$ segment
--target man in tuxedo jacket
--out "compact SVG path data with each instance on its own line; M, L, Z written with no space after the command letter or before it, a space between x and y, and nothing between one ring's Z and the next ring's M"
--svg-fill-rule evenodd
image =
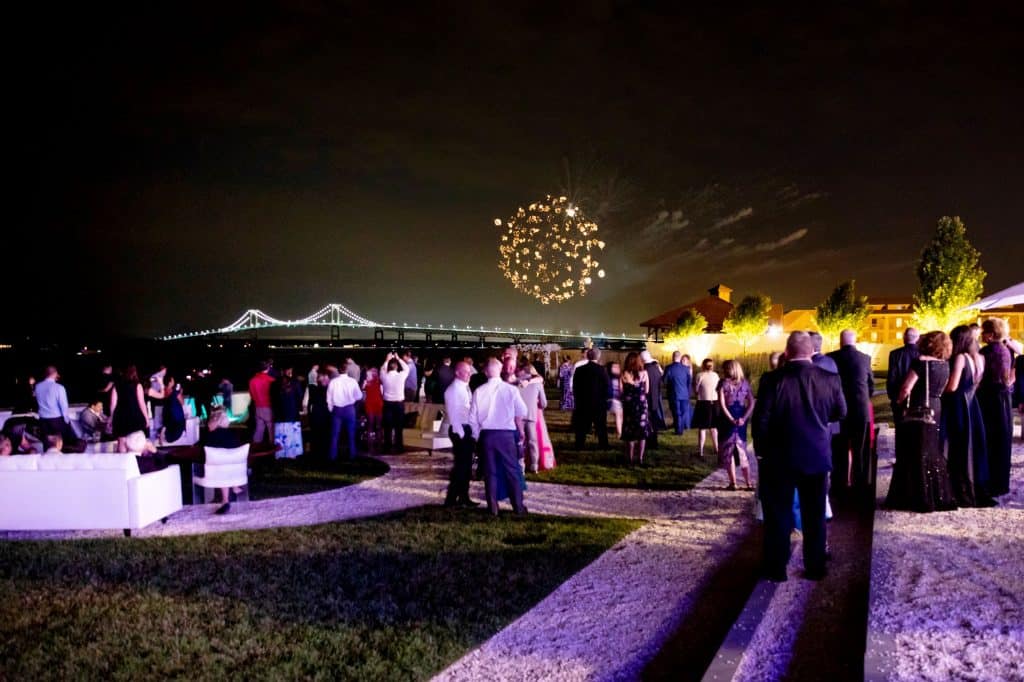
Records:
M870 426L871 405L870 400L874 390L870 356L857 350L855 346L856 336L855 331L847 329L840 333L840 349L828 354L837 365L847 408L845 419L841 420L839 435L833 441L833 464L838 480L850 488L861 493L868 494L872 489L876 467L872 457Z
M790 549L790 534L792 527L794 489L799 493L803 540L805 578L817 580L825 576L826 544L825 513L828 474L832 467L829 422L841 420L847 413L840 377L812 364L813 345L807 332L794 332L789 337L786 350L787 362L783 367L762 377L751 424L760 466L760 492L765 520L763 566L765 577L776 582L785 581Z
M890 352L888 362L888 369L886 386L887 392L892 408L894 424L898 432L901 426L905 406L898 402L898 395L904 381L909 373L911 363L920 356L917 344L919 337L919 331L909 326L903 334L904 345Z
M600 448L609 448L607 432L607 403L609 396L609 378L607 372L598 362L600 358L600 349L591 348L586 351L587 362L576 368L572 378L572 387L575 405L572 420L575 433L576 449L582 449L587 435L593 426L596 431Z

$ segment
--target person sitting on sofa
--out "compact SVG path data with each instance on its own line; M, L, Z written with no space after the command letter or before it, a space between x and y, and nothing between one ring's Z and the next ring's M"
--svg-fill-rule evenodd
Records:
M63 444L63 439L61 435L57 434L50 434L45 437L47 447L44 454L62 454Z
M14 454L41 454L44 449L41 441L30 432L26 422L14 421L21 418L9 418L3 428L3 433L9 438Z
M79 425L83 436L86 441L93 442L99 441L104 434L108 420L103 411L103 404L101 399L97 397L83 410L79 414Z
M0 456L8 456L12 455L12 445L10 439L6 435L0 434Z
M207 422L208 432L202 443L207 446L226 449L235 448L241 445L237 436L230 428L230 421L226 409L217 406L212 412ZM237 494L243 491L240 487L231 488L220 488L222 505L213 513L218 514L226 514L230 509L230 492Z

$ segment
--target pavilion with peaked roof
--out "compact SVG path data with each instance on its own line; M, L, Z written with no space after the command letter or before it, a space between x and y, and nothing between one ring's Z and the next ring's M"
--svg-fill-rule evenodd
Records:
M680 316L688 310L693 310L702 314L707 322L705 333L722 333L724 321L735 306L730 302L733 289L720 283L708 289L708 295L699 299L660 314L641 323L640 326L645 328L650 339L660 343L663 333L675 327ZM782 326L783 309L780 304L773 304L770 313L770 324Z

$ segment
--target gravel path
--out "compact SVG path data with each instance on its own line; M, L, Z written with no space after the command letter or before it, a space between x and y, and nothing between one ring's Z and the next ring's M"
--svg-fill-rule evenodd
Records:
M718 470L693 490L682 492L651 492L529 483L526 500L530 510L563 515L614 516L651 519L650 523L632 533L517 620L437 676L438 681L490 679L511 680L599 680L636 679L704 593L703 588L721 561L730 555L752 528L752 492L727 492L725 473Z
M1011 490L995 509L969 509L928 514L878 510L874 516L868 611L867 651L864 674L865 679L920 680L1024 680L1024 526L1024 447L1017 441L1014 448ZM799 638L816 636L808 631L808 623L832 611L837 619L848 616L849 607L825 598L825 585L798 578L802 568L801 546L796 541L788 571L791 580L776 586L735 672L733 680L803 679L793 658L800 651ZM884 500L892 470L892 430L886 431L880 443L878 498ZM819 649L818 656L830 656L827 641ZM828 580L841 577L833 564ZM844 679L843 675L830 674L827 679ZM837 551L834 564L844 560Z
M876 679L911 680L1024 680L1024 445L1015 437L1011 474L1011 492L999 499L1000 507L922 514L881 510L876 514L868 634L868 668ZM879 484L884 494L891 476L891 462Z

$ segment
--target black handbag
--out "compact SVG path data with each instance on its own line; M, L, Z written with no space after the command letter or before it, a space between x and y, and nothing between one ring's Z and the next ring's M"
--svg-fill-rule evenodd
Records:
M903 418L903 422L917 422L927 424L936 424L934 411L930 406L929 374L930 374L929 366L930 360L923 360L925 377L924 400L924 405L912 406L909 405L910 400L908 396L908 406Z

